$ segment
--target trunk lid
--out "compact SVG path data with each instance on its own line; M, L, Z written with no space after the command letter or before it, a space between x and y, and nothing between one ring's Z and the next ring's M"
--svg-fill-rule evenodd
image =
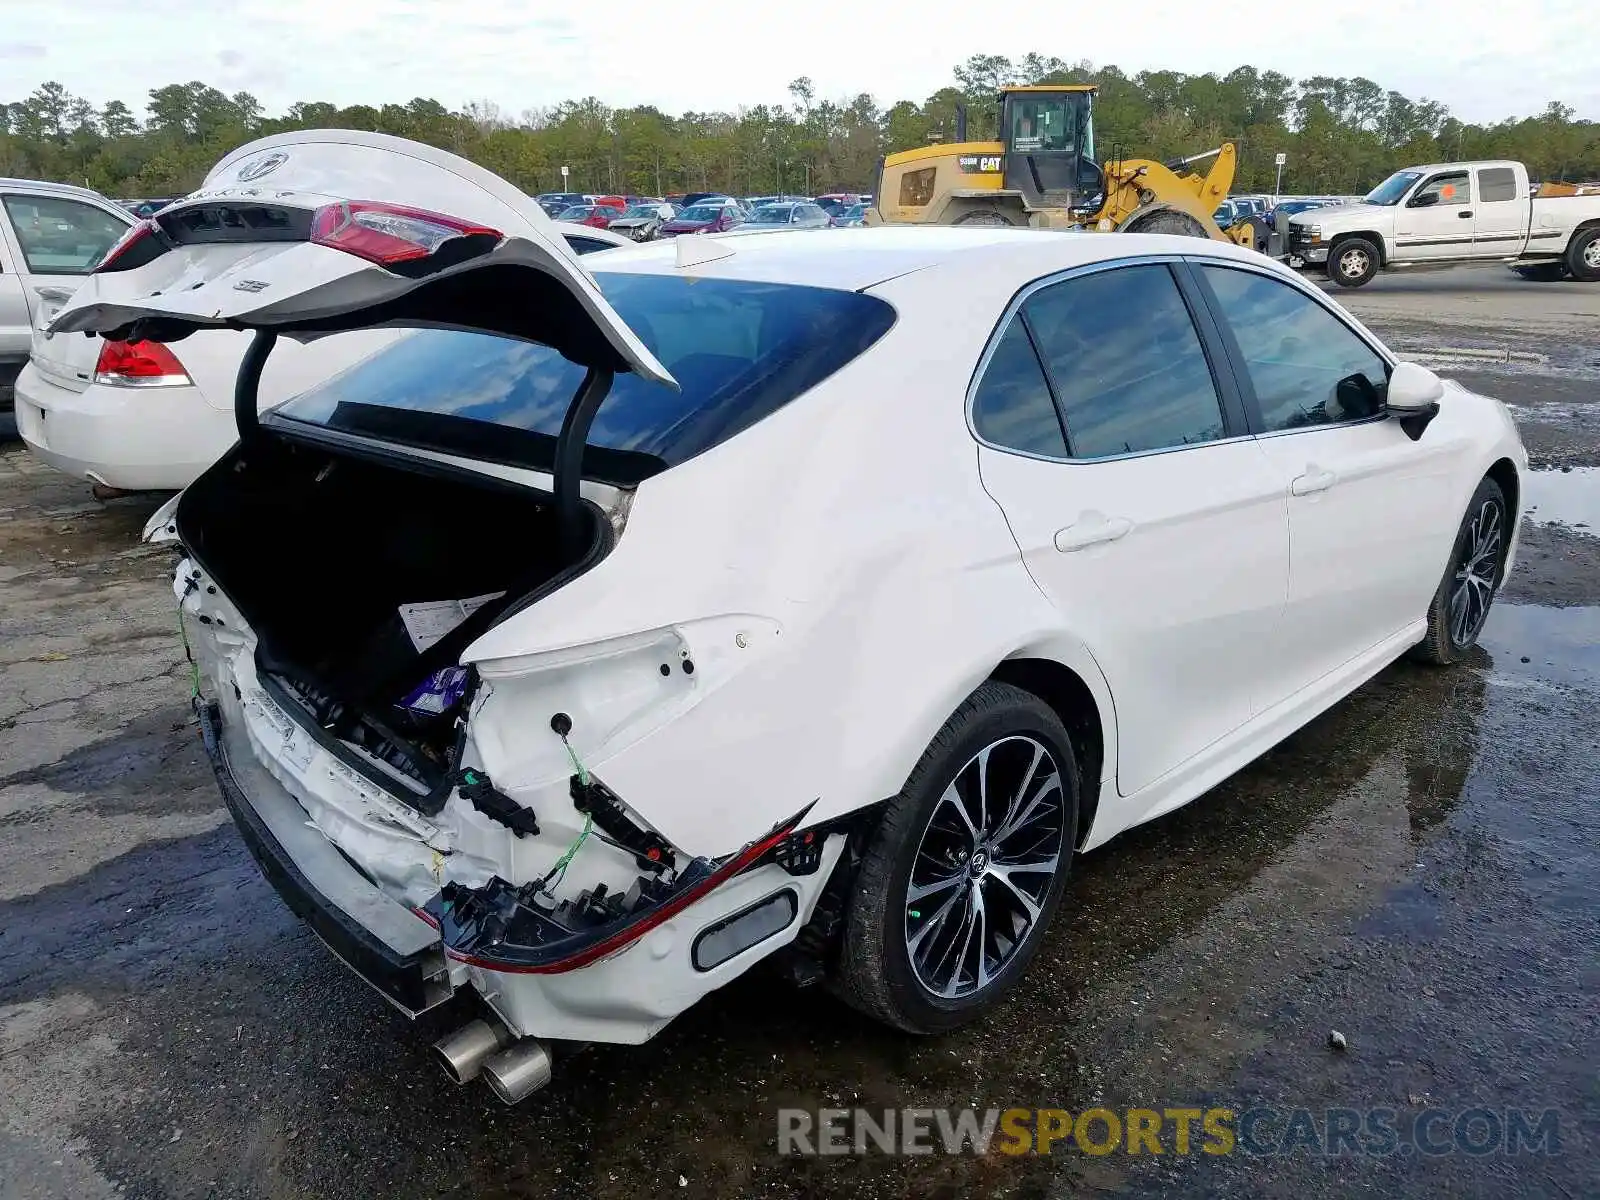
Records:
M674 387L676 382L614 310L537 203L491 172L446 152L383 134L315 129L260 139L229 154L213 168L200 189L134 229L47 324L51 341L70 331L174 341L202 328L261 329L307 341L328 333L373 326L426 326L468 329L549 344L580 364L604 370L628 370Z

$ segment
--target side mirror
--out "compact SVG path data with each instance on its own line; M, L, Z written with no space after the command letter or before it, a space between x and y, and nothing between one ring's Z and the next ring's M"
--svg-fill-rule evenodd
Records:
M1413 197L1407 207L1417 208L1428 207L1437 205L1439 201L1439 193L1420 193Z
M1389 414L1397 418L1406 434L1414 441L1420 438L1427 426L1439 411L1439 404L1445 392L1443 381L1432 371L1415 363L1403 362L1396 365L1390 376L1386 398L1386 407Z

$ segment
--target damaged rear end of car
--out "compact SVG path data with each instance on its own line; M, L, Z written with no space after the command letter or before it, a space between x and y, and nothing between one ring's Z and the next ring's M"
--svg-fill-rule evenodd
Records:
M337 956L411 1016L472 990L479 1013L435 1048L457 1083L482 1075L510 1103L548 1082L555 1043L644 1041L690 1004L796 937L812 913L845 839L806 825L807 801L718 847L676 845L658 820L606 784L605 759L689 710L727 668L702 648L772 639L772 621L723 615L597 638L541 620L540 602L600 569L624 536L638 484L671 464L662 455L590 442L612 389L669 396L678 385L526 196L455 156L378 135L318 130L261 140L222 160L199 192L136 227L56 319L51 331L170 342L212 327L254 331L237 383L238 443L181 495L160 533L182 546L174 581L203 739L234 821L267 878ZM377 327L418 331L281 408L260 416L255 387L275 343ZM481 420L485 392L517 421Z

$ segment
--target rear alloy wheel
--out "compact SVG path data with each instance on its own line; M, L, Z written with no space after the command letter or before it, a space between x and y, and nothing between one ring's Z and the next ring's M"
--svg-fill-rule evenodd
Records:
M1362 238L1351 238L1336 245L1330 253L1327 266L1329 277L1341 287L1355 288L1363 286L1377 274L1380 264L1380 255L1377 247L1371 242Z
M1577 232L1568 248L1566 263L1568 270L1575 279L1584 282L1600 282L1600 225Z
M1481 482L1461 523L1446 572L1429 610L1427 634L1413 651L1413 657L1437 665L1451 665L1460 661L1476 643L1487 618L1500 580L1511 533L1505 499L1497 482L1486 478Z
M1035 696L1007 684L985 683L945 724L899 795L892 800L861 864L846 925L837 984L844 997L862 1011L914 1034L941 1032L982 1016L1013 987L1034 955L1064 890L1076 841L1078 781L1069 738L1052 710Z

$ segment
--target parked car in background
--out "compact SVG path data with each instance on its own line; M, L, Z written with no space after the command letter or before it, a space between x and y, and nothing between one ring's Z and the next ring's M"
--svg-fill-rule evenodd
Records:
M142 219L153 215L169 204L173 202L174 198L166 198L142 199L126 199L118 202L136 217Z
M17 430L34 456L60 471L90 481L100 491L181 490L235 441L234 382L249 339L244 333L205 329L171 345L149 341L112 341L69 334L51 336L35 330L32 357L16 379ZM391 333L369 331L303 344L287 340L274 350L261 381L258 399L263 410L350 365L393 338ZM579 256L634 243L604 229L564 222L549 223ZM44 325L71 293L68 288L40 316Z
M786 947L796 976L827 980L859 1010L904 1033L935 1035L984 1017L1016 991L1063 903L1078 856L1203 795L1409 652L1440 667L1469 660L1515 548L1527 459L1506 406L1400 359L1315 286L1236 245L1154 234L1128 238L976 227L869 230L847 239L781 232L703 247L641 246L610 252L585 271L494 177L436 149L344 132L328 146L270 138L234 152L213 176L288 145L289 228L327 229L320 242L152 244L122 271L99 271L58 317L58 329L112 335L150 316L179 329L355 330L399 319L424 326L259 419L246 391L238 445L183 493L170 520L182 552L173 583L194 665L196 721L227 808L271 885L356 972L407 1014L473 1000L435 1050L455 1083L483 1075L501 1100L519 1100L551 1080L553 1042L643 1043L691 1005ZM365 179L383 181L357 237L314 213ZM1123 930L1079 922L1074 934L1115 951ZM311 940L278 938L255 953L297 955ZM272 293L236 289L241 258Z
M818 196L814 202L830 215L836 217L840 214L859 204L863 203L863 196L853 193L832 193Z
M125 207L89 189L39 181L0 178L0 382L5 398L0 400L0 413L9 413L13 406L9 388L28 360L35 327L65 301L136 219Z
M544 193L535 198L541 209L549 216L554 219L571 207L591 203L593 198L581 193Z
M1498 160L1430 164L1398 170L1357 204L1331 206L1291 217L1288 250L1291 265L1321 267L1337 285L1354 288L1365 285L1382 270L1472 264L1506 264L1530 279L1558 280L1566 275L1583 282L1600 282L1600 196L1573 195L1565 189L1552 189L1553 194L1534 193L1522 162Z
M677 216L677 210L671 205L664 202L634 204L620 216L611 220L607 228L634 241L648 241L656 238L662 225Z
M1219 228L1226 230L1232 226L1241 216L1241 206L1235 200L1230 199L1220 202L1212 215Z
M559 221L604 229L609 227L611 222L621 217L625 211L595 202L572 206L564 210L555 218Z
M1334 203L1334 201L1317 198L1295 198L1281 201L1266 214L1267 225L1275 232L1287 232L1287 219L1298 213L1305 212Z
M771 203L756 208L749 215L743 228L762 230L776 228L801 229L816 229L833 227L833 220L819 205L808 202L791 203Z
M865 225L865 217L868 210L868 205L864 203L858 203L837 213L834 217L834 223L836 227L860 227Z
M734 200L725 197L718 200L710 200L688 206L671 219L663 222L658 231L658 238L669 238L684 234L698 234L724 232L743 224L746 218L744 212Z

